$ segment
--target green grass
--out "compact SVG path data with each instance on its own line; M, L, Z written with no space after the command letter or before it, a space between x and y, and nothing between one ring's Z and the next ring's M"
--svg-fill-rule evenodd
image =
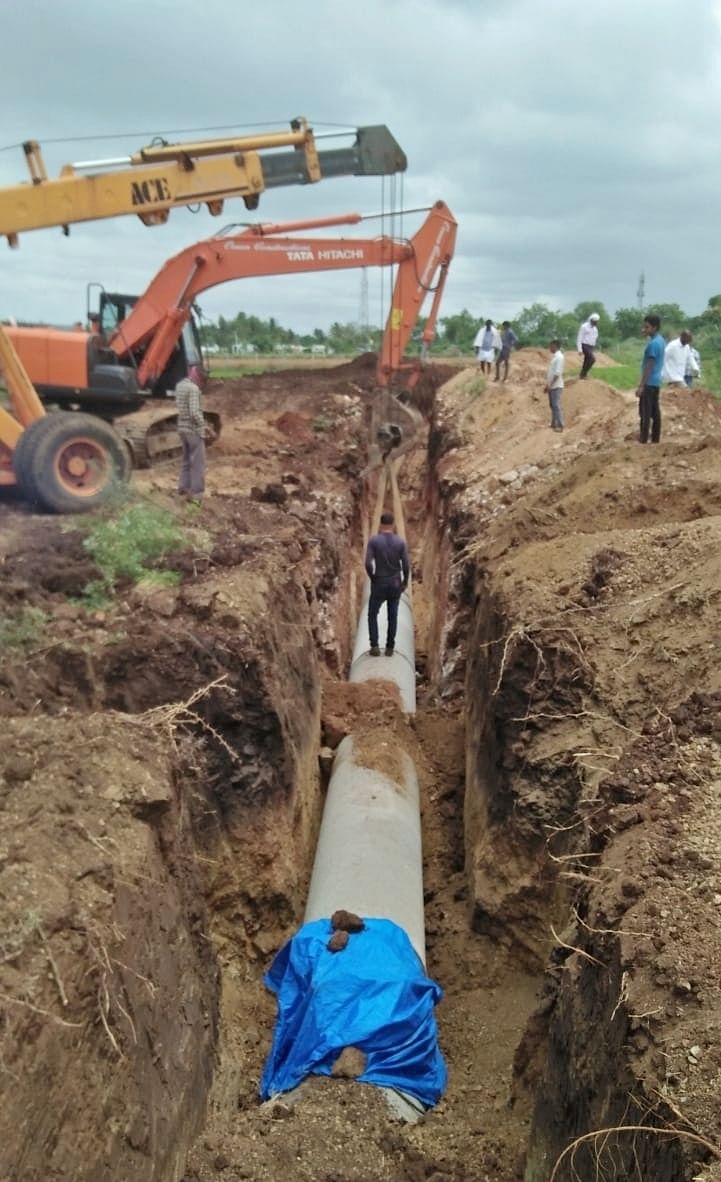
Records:
M463 384L462 393L468 397L469 401L473 401L479 397L486 389L487 384L486 379L482 374L478 373Z
M32 645L40 639L51 617L41 609L29 607L13 616L0 620L0 648L17 648Z
M620 364L613 367L595 366L592 371L592 376L597 377L618 389L634 389L638 386L641 370L641 362L646 340L639 338L626 340L613 347L608 353ZM721 356L710 355L701 344L700 348L701 354L702 376L698 384L721 398Z
M213 379L217 378L228 379L237 379L249 376L256 376L268 372L274 372L271 366L267 366L259 365L246 368L238 366L212 364L210 368L210 375Z
M704 388L710 390L717 397L721 397L721 357L707 358L702 355L701 361L702 375L698 384Z
M629 390L637 388L640 375L640 366L631 364L620 364L615 366L603 366L595 365L592 370L590 376L604 381L614 388L620 390Z
M93 521L83 542L83 547L93 559L100 572L100 578L87 583L80 601L88 610L98 610L107 607L120 580L130 580L134 583L151 581L154 586L175 586L180 580L179 572L152 570L152 565L173 551L186 547L191 543L191 536L171 511L147 501L139 501L124 506L118 513Z
M145 588L149 590L153 590L178 586L182 578L181 572L173 570L151 570L141 576L137 582L137 586Z

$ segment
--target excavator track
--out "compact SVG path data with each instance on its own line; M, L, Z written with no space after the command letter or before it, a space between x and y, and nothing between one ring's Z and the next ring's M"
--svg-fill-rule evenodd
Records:
M177 416L176 412L157 409L147 409L116 419L113 426L123 442L133 468L149 468L176 458L182 454L182 447L177 428ZM204 418L210 434L209 444L217 440L221 430L221 415L211 412L204 412Z

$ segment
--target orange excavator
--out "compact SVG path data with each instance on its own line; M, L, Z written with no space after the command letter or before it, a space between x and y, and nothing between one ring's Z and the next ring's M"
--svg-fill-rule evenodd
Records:
M108 471L123 480L129 465L143 466L173 450L173 425L167 413L139 411L151 396L165 398L189 366L201 362L199 335L193 315L194 300L206 289L240 278L371 267L394 267L398 270L378 361L377 384L382 391L400 385L407 389L417 383L421 362L404 356L425 300L433 297L423 332L422 354L434 337L441 297L454 250L457 225L449 208L440 200L431 207L418 231L408 240L383 235L372 239L299 236L298 232L359 223L363 216L352 214L281 224L262 224L202 241L185 249L168 261L139 298L102 292L91 332L9 327L5 329L17 357L42 401L85 414L69 416L57 413L32 422L32 409L11 453L12 469L24 494L47 509L65 511L89 506L103 496ZM397 442L400 425L409 413L403 408L387 415L390 434ZM70 443L71 420L83 421L82 437ZM99 471L103 481L86 476Z

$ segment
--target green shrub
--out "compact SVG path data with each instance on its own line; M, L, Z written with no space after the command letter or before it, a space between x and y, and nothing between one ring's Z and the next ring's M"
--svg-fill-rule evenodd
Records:
M146 576L150 564L185 545L189 539L171 511L146 502L130 504L117 515L95 522L82 544L100 569L101 579L92 581L85 589L85 597L98 599L103 593L107 596L112 593L119 579L129 579L135 582Z
M0 648L24 647L38 641L50 619L49 615L40 608L27 607L16 615L0 620Z

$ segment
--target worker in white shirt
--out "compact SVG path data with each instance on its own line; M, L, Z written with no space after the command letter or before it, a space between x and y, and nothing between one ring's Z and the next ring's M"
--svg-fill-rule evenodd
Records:
M501 351L502 345L500 333L489 318L479 329L474 340L474 349L480 364L481 372L490 375L492 366L495 362L497 351Z
M551 359L547 372L544 392L548 394L551 413L551 430L560 431L564 430L564 425L561 408L561 398L564 387L563 373L564 369L564 355L560 347L560 342L557 338L549 342L549 350L551 354Z
M698 367L691 355L690 342L690 334L684 330L680 335L669 341L665 348L663 378L664 382L671 386L678 387L686 385L686 372L693 374L698 372Z
M686 336L689 347L689 358L684 378L686 387L692 388L695 380L701 377L701 365L699 351L694 347L692 333L686 330L682 337Z
M579 377L585 379L595 363L595 349L598 338L598 323L600 318L598 313L593 312L580 326L577 336L577 352L583 355L583 362Z

